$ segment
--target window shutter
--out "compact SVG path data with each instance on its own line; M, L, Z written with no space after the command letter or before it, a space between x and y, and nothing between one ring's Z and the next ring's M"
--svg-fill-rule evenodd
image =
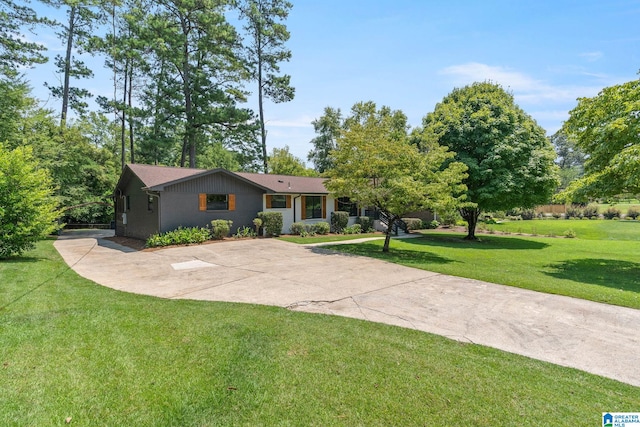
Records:
M305 196L301 196L301 220L307 219L306 218L306 198Z
M272 208L272 195L266 195L266 208L268 209Z
M326 218L326 201L327 197L326 196L322 196L321 202L322 204L322 218Z
M339 209L338 203L338 199L336 199L338 198L334 199L334 212L337 212Z
M292 207L292 199L290 195L287 195L286 198L286 208L289 209Z
M236 203L235 194L228 194L228 210L231 211L235 211L236 207Z
M202 211L206 211L207 209L207 195L204 193L200 193L199 196L199 210Z

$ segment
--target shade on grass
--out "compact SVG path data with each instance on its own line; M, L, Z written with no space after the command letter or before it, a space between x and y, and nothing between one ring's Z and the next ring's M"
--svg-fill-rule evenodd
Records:
M640 309L640 261L637 256L640 252L640 241L604 240L600 241L577 239L513 236L482 235L480 241L464 241L461 234L451 233L427 233L421 238L394 241L389 255L382 254L379 242L371 242L354 245L333 246L332 249L353 254L369 256L425 270L550 293L557 294Z
M596 376L480 346L460 343L421 332L346 318L293 312L275 307L182 300L166 300L114 291L80 278L63 263L49 242L43 242L25 258L0 264L0 425L63 425L69 416L73 425L192 426L263 425L432 425L435 419L452 426L557 425L557 419L568 425L598 424L602 411L637 411L640 389Z

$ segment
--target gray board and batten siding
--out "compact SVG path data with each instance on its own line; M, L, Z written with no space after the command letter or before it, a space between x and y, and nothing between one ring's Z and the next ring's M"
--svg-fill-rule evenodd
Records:
M253 220L263 208L263 195L265 191L251 184L223 172L204 174L204 175L165 186L161 193L162 213L160 220L160 228L163 232L173 230L180 226L184 227L205 226L215 219L233 220L232 231L244 226L253 228ZM233 195L235 200L235 210L200 210L200 194L210 194Z

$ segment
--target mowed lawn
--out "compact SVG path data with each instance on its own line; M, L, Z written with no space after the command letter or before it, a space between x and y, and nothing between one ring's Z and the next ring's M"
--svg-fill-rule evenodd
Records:
M459 343L418 331L338 317L295 312L275 307L182 300L167 300L115 291L80 278L62 261L49 240L21 258L0 263L0 426L102 425L107 426L319 426L390 425L515 426L599 425L602 411L637 412L640 389L608 379L476 345Z
M479 241L467 241L462 239L464 234L444 232L436 230L423 232L425 236L418 238L392 241L390 253L386 254L381 253L382 241L332 247L339 251L374 257L413 267L431 271L545 292L640 309L640 223L633 221L578 220L532 220L490 225L497 230L495 234L478 234ZM576 232L577 238L523 236L516 233L528 233L558 236L570 228Z

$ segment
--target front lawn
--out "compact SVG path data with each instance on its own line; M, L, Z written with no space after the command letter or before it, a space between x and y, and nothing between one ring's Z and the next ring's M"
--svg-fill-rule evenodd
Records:
M507 221L496 224L479 224L479 232L492 232L496 234L525 234L543 236L563 237L566 231L572 230L578 239L599 240L621 240L640 241L640 221L616 220L606 220L572 219L567 220L557 219L547 219L543 220Z
M628 240L597 240L518 236L479 235L480 241L467 241L462 239L463 233L424 232L424 237L404 240L393 240L389 254L381 253L382 243L377 241L350 245L331 246L338 251L373 257L425 270L550 293L563 295L633 308L640 308L640 240L635 233L640 233L640 223L609 221L605 224L617 227L607 233L609 237L620 234L622 230L634 230L623 234ZM584 234L595 233L604 221L588 221L575 221L578 224L588 223L597 230L585 229ZM542 224L561 222L560 221L536 221ZM532 223L523 221L511 224L519 224ZM584 231L579 229L578 236ZM569 224L573 221L561 221Z
M284 235L279 237L280 240L300 244L307 244L331 242L344 241L366 238L376 237L385 238L384 233L376 233L350 234L341 234L319 235L303 237L296 235Z
M455 426L509 426L599 425L602 411L638 411L640 388L574 370L476 345L459 343L422 332L346 318L302 313L275 307L182 300L167 300L115 291L82 279L64 264L49 240L21 259L0 262L0 426L84 425L126 426L387 425L430 425L437 423Z

